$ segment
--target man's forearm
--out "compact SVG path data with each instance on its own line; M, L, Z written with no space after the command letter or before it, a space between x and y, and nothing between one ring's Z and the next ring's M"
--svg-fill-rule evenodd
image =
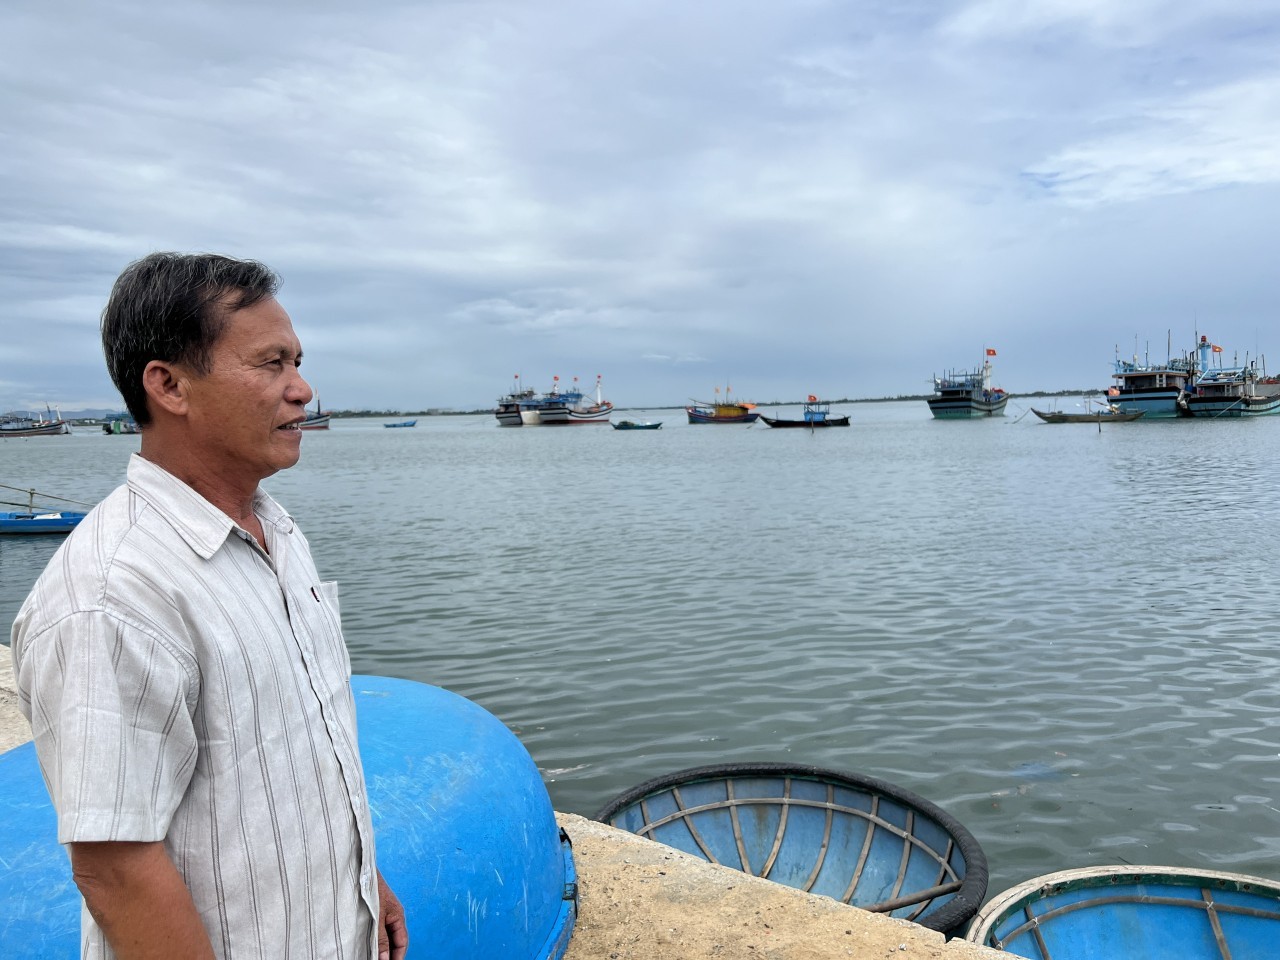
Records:
M88 908L119 960L168 960L175 957L212 960L214 956L209 938L183 879L168 856L162 843L103 842L70 844L73 875Z

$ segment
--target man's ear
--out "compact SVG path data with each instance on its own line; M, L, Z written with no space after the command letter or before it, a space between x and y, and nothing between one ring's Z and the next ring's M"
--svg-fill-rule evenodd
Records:
M189 374L182 365L156 360L148 362L142 374L142 384L153 412L163 410L172 415L181 416L187 412L188 400Z

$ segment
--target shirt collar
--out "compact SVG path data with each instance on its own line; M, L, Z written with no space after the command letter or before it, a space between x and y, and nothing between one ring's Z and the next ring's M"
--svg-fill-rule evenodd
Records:
M135 453L131 455L127 470L127 485L131 491L157 510L173 527L193 551L206 560L211 559L237 527L231 518L204 498L192 488L162 468ZM293 533L294 521L278 503L259 487L255 492L253 502L254 511L263 523L272 525L282 534Z

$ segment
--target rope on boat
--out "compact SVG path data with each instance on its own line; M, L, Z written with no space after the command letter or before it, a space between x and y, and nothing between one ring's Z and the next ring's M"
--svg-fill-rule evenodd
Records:
M8 505L22 506L27 507L37 498L57 501L90 507L96 504L42 493L33 489L21 488L0 484L0 489L9 490L28 495L27 503L16 503L8 501L0 501Z

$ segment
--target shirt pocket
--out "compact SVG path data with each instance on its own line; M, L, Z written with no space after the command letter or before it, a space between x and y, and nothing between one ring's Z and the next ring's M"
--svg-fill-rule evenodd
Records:
M315 583L307 593L303 595L300 606L305 609L304 622L313 655L320 673L331 692L346 694L349 688L351 666L347 649L342 634L338 583L333 581Z

